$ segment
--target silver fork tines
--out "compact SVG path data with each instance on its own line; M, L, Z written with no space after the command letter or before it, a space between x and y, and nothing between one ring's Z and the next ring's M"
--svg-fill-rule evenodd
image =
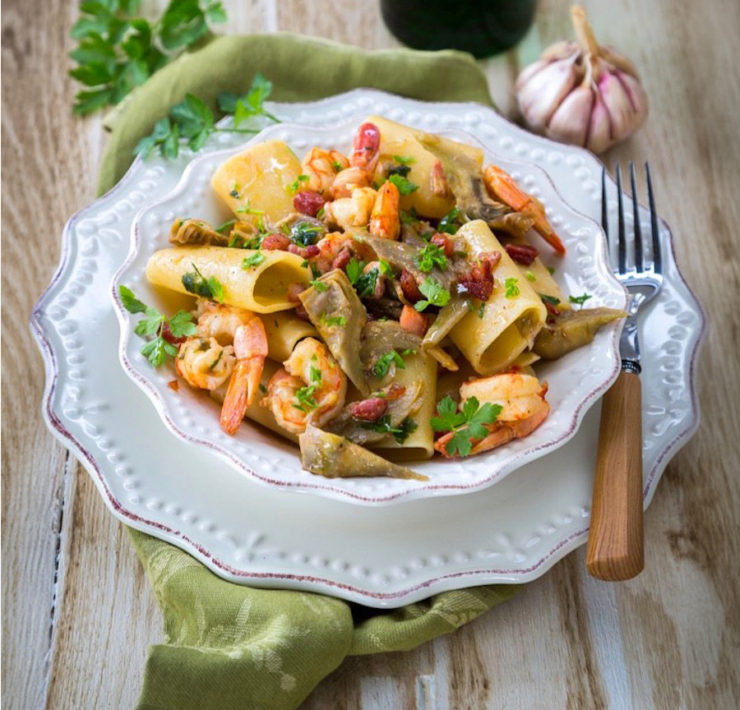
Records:
M616 175L618 212L617 237L617 266L613 270L618 279L630 294L629 316L625 324L620 344L623 369L640 373L640 360L637 330L637 314L642 305L650 301L660 289L663 281L661 251L659 235L659 225L649 167L646 161L645 168L650 213L651 247L649 253L645 248L640 220L634 164L630 161L628 165L632 195L634 248L633 267L628 267L625 211L622 189L621 166L616 164ZM610 252L613 240L609 233L606 169L602 170L602 225L606 234Z

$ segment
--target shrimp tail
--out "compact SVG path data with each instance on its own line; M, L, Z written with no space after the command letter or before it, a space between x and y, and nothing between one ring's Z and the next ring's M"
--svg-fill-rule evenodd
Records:
M222 407L220 419L221 426L226 433L233 435L237 431L248 408L254 401L261 379L268 348L267 338L263 323L258 317L254 317L246 324L237 328L234 337L234 349L238 359L233 371Z

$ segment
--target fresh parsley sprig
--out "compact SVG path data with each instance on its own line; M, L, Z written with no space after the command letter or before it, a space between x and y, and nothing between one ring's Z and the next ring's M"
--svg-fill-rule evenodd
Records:
M398 426L394 427L391 421L390 415L386 414L381 417L375 422L366 422L361 425L365 428L380 433L391 434L399 444L403 444L410 434L418 428L418 424L410 417L406 417Z
M156 122L152 133L138 141L133 153L146 159L156 148L163 157L171 159L178 157L182 140L193 151L199 150L214 132L255 134L259 130L255 128L242 127L243 122L256 117L263 116L275 122L280 121L263 107L264 101L269 97L272 90L272 83L258 73L254 78L249 90L241 97L231 93L221 93L218 97L218 107L225 115L233 115L233 126L216 127L214 113L205 102L192 94L187 94L184 100L171 108L168 115Z
M134 332L142 338L152 338L145 343L140 352L146 357L154 367L158 367L164 363L168 357L174 357L177 353L177 346L170 340L195 335L196 327L191 314L181 309L170 318L166 317L156 309L141 302L127 286L119 285L119 295L126 310L133 314L145 314L135 325Z
M394 184L398 189L400 195L409 195L418 189L418 185L417 185L407 178L397 173L388 176L388 181Z
M141 0L89 0L80 4L81 16L73 26L70 33L79 43L69 55L78 65L68 73L87 88L75 96L74 113L85 115L105 106L118 103L133 89L166 64L180 51L196 42L208 33L210 25L225 22L227 18L221 2L213 0L171 0L159 20L152 23L137 15Z
M393 364L400 369L405 369L406 366L402 356L394 348L379 357L375 362L372 368L373 374L378 378L384 378L389 372L391 365Z
M476 397L471 397L465 401L459 411L457 403L448 395L438 402L437 408L438 416L431 419L431 426L434 431L453 432L452 436L445 446L446 452L452 456L456 455L465 456L469 455L474 441L478 441L484 438L489 433L485 425L494 423L502 410L502 405L491 403L480 404Z
M460 226L460 220L461 212L458 207L453 207L450 211L441 218L437 227L437 231L442 233L455 234Z

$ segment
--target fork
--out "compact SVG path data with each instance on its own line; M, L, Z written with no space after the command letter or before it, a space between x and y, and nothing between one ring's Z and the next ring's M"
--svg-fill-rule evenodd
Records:
M642 470L641 388L640 377L641 369L638 333L638 313L659 291L663 282L659 227L649 166L645 162L645 168L650 214L651 248L649 254L645 248L640 223L634 164L629 162L634 228L634 266L628 266L626 230L620 165L616 165L616 176L618 207L617 260L614 273L630 295L627 317L620 341L621 371L616 382L603 398L586 562L588 573L595 577L607 581L627 580L639 574L644 565ZM610 249L615 238L608 234L606 168L602 172L602 223Z

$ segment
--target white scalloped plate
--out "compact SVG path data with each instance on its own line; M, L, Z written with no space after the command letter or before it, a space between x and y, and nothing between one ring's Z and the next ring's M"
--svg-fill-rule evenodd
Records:
M186 444L171 434L143 392L125 374L114 356L121 331L110 299L111 279L128 254L130 229L135 213L157 195L168 194L176 185L191 155L185 154L175 162L137 160L115 189L70 219L63 234L61 266L33 311L31 324L46 363L46 382L42 411L50 431L84 463L113 514L127 524L182 547L222 577L239 583L323 592L375 607L395 607L449 589L488 583L522 583L536 578L586 539L600 407L595 405L585 416L577 434L562 448L517 470L516 474L472 495L433 498L380 507L361 506L259 485L197 446ZM697 354L704 332L704 315L676 268L669 229L661 224L667 282L640 322L645 372L643 377L644 501L649 504L666 463L697 429L699 412L693 385ZM437 130L444 127L476 128L501 156L535 161L544 168L569 204L592 218L598 218L600 164L590 154L525 133L484 107L471 104L426 104L366 89L308 104L274 104L273 111L286 121L322 125L375 112ZM214 151L229 144L216 140L205 149ZM648 213L642 210L643 228L649 228ZM616 200L608 205L614 220Z
M474 458L448 461L438 457L409 465L429 477L429 481L377 478L320 478L302 469L298 449L257 425L246 422L235 436L228 436L219 428L218 404L184 387L175 393L168 385L175 373L170 365L154 370L141 352L141 339L132 332L137 319L124 310L118 295L118 284L128 285L146 302L167 311L162 292L149 284L143 273L151 253L168 245L168 232L174 216L191 214L217 225L231 216L211 189L210 178L220 163L254 143L275 139L283 140L300 156L312 145L349 151L359 120L355 117L334 125L312 126L285 124L270 126L245 144L199 155L187 167L175 190L146 207L134 218L131 254L113 280L113 296L122 326L120 356L124 369L150 397L169 428L184 441L210 449L247 476L265 484L364 504L379 505L434 496L468 493L491 485L526 463L549 453L572 439L586 411L613 382L619 370L618 338L622 322L615 322L602 329L592 343L555 362L538 365L538 374L548 382L551 412L544 424L528 437ZM545 204L548 215L569 250L564 259L554 257L550 248L538 239L544 259L557 267L556 276L570 294L591 293L590 306L626 307L626 294L607 265L606 244L602 230L593 220L573 210L563 201L544 171L533 164L507 159L495 154L495 146L486 145L473 125L471 134L444 126L438 131L448 137L484 147L487 161L499 164ZM415 126L428 128L429 123L419 116Z

